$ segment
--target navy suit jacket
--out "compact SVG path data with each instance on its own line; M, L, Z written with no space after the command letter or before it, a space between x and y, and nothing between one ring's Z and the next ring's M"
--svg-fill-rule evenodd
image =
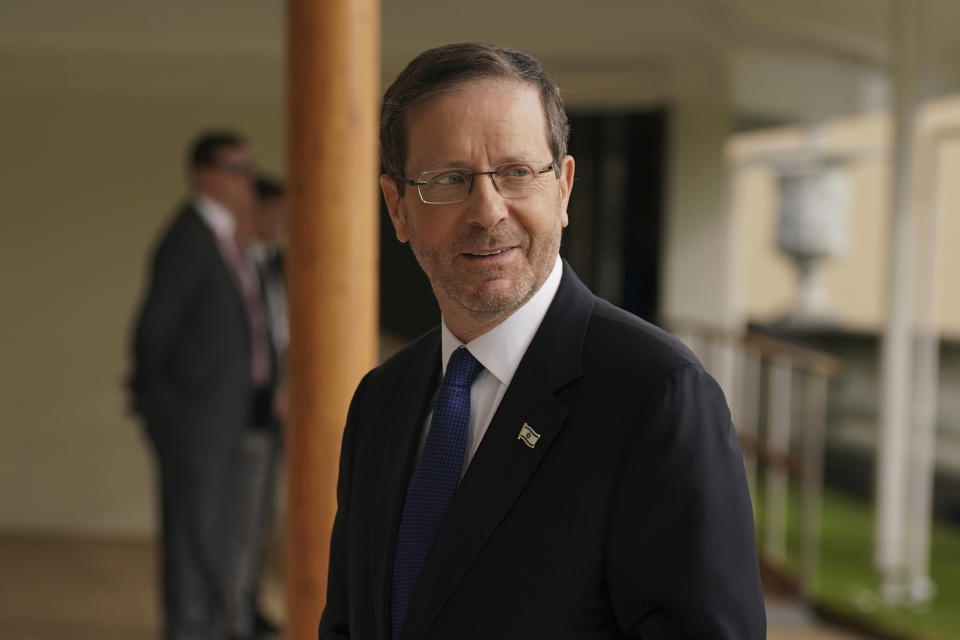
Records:
M401 640L430 639L461 640L639 638L658 640L680 638L765 639L765 614L757 566L752 513L740 451L723 393L689 350L668 334L591 294L565 263L561 285L458 488L426 560L404 622ZM436 328L368 374L357 388L348 416L341 455L337 513L332 540L327 601L319 628L320 639L388 640L392 561L399 520L428 409L440 375L440 334ZM517 437L526 423L541 436L532 448Z

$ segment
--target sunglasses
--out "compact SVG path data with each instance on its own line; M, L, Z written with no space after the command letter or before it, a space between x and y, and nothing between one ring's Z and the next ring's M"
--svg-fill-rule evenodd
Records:
M231 162L227 162L214 165L215 168L226 173L234 175L240 175L247 176L254 175L256 168L252 162L246 161L235 161Z

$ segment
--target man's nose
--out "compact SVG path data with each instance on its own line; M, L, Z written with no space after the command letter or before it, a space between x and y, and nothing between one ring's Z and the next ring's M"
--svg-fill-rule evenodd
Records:
M468 223L488 229L492 228L509 214L506 200L498 190L491 175L479 175L474 177L471 191L465 201L467 205L466 209Z

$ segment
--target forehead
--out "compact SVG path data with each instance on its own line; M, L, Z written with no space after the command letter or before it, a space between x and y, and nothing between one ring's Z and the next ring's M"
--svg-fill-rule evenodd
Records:
M250 155L247 147L243 145L228 145L220 148L216 153L217 157L222 160L241 158L245 158Z
M545 116L538 92L532 85L511 79L480 79L459 84L426 100L412 108L407 117L407 169L423 170L446 166L465 166L473 168L519 160L550 160L550 147L547 137Z

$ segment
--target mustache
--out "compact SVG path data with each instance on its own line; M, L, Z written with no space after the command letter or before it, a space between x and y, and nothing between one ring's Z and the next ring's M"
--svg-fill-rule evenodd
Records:
M475 228L455 239L450 247L456 253L484 250L514 246L525 246L527 242L527 234L517 227L500 229L491 230Z

